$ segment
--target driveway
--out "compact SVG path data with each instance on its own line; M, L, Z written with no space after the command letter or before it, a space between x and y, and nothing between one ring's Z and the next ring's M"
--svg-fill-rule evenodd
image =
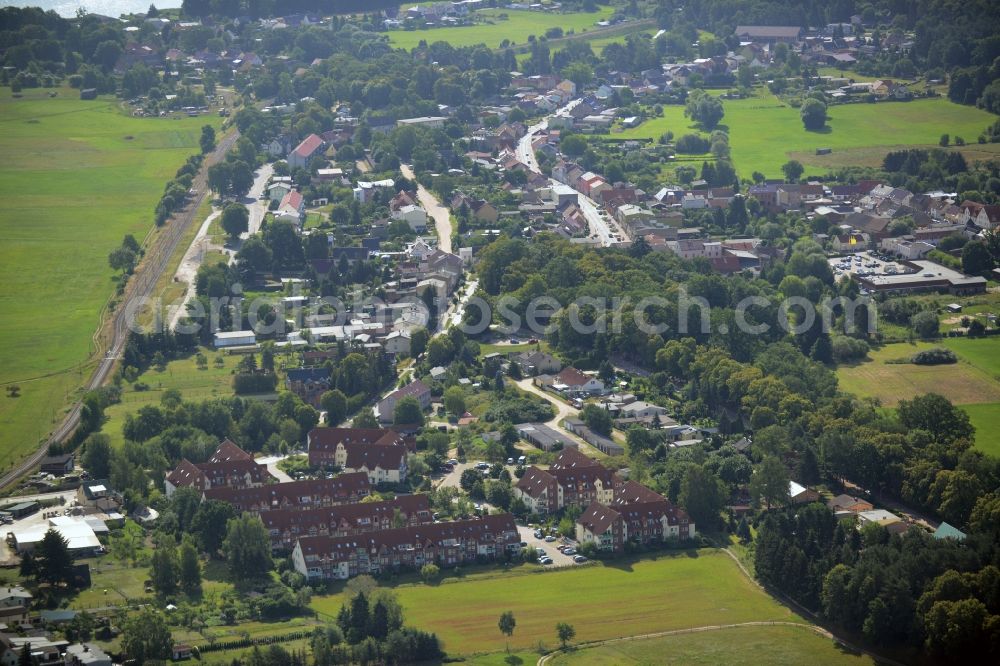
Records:
M259 232L268 207L268 200L259 198L264 194L266 186L273 174L273 164L267 163L256 171L253 185L247 195L243 200L244 205L248 208L250 214L249 218L248 231L240 236L244 239Z
M282 483L294 481L292 478L278 467L278 462L290 456L269 456L255 459L256 463L266 465L269 472Z
M450 216L450 211L439 202L437 198L422 185L418 184L417 189L417 197L419 202L434 221L439 241L439 246L442 251L452 254L452 235L453 231ZM407 179L416 180L413 170L409 165L401 164L400 171Z

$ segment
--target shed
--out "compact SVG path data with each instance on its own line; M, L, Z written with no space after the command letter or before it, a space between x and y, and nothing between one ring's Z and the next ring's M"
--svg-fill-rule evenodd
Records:
M221 348L243 346L251 346L256 344L256 337L254 331L230 331L226 332L220 331L215 333L214 344L215 348Z

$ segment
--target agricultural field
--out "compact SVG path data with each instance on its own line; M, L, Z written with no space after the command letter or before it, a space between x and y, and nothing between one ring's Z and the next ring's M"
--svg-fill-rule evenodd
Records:
M798 111L764 90L759 90L757 96L748 99L724 101L725 115L721 123L729 132L733 160L739 174L746 177L756 170L770 177L780 177L782 164L793 158L798 159L808 166L825 169L844 165L843 150L851 151L848 163L878 165L887 152L906 147L936 147L942 133L963 137L971 143L996 119L993 115L979 109L954 104L944 98L874 104L851 104L830 107L826 130L819 132L808 132L803 128ZM683 106L665 106L663 117L652 119L637 127L612 134L616 138L650 138L655 140L669 130L676 136L697 131L695 124L683 115ZM816 148L832 148L831 155L815 156Z
M482 10L475 14L490 22L469 26L440 27L423 30L393 30L388 33L390 44L394 47L410 50L418 46L421 39L430 44L437 41L445 41L455 47L462 47L483 44L492 49L497 49L505 38L513 44L526 43L530 35L543 36L546 30L555 27L562 28L565 33L571 30L577 33L596 29L595 23L610 18L613 7L606 6L593 13L582 12L574 13L549 13L525 10ZM500 15L507 15L503 20Z
M95 348L92 339L115 285L106 257L128 232L141 241L151 232L153 209L164 186L189 155L197 151L200 128L207 123L218 126L219 118L139 119L122 114L113 98L81 102L77 91L62 87L52 99L46 89L26 90L20 100L12 97L8 88L0 88L0 153L19 157L0 166L0 194L6 203L0 214L0 277L5 287L0 303L5 314L3 344L0 348L0 383L20 386L20 397L0 397L0 471L36 448L89 373L88 361Z
M884 407L893 407L902 399L929 392L939 393L966 410L977 430L976 447L1000 456L1000 339L993 338L981 339L947 338L938 342L896 343L870 352L871 361L838 368L837 375L842 390L861 396L878 398ZM939 346L949 348L959 356L959 362L951 365L923 366L908 364L891 364L886 361L911 357L917 351Z
M857 654L803 626L747 626L630 641L620 641L597 647L581 649L559 654L547 663L556 666L571 666L579 664L598 666L613 666L636 664L702 664L709 665L737 663L746 665L791 666L808 663L814 666L853 665L861 666L875 663L869 657Z
M504 651L507 639L497 630L497 617L507 609L514 612L517 626L509 644L512 649L531 649L542 643L552 648L557 643L554 629L556 622L567 622L576 627L576 642L591 641L716 624L771 620L805 622L771 598L744 576L725 552L707 550L640 560L626 560L544 573L535 565L524 565L506 573L490 573L459 578L450 577L436 585L417 584L396 586L395 591L410 621L419 628L437 633L449 655ZM314 598L313 609L334 617L345 599L343 594Z

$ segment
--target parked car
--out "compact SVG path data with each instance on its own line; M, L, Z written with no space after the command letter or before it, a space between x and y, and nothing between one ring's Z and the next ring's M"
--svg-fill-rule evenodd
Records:
M551 535L548 535L543 539L547 542L552 543L550 542L554 542L557 540L555 536Z
M536 539L542 539L544 536L543 532L540 530L535 530L533 534Z
M562 551L565 555L569 555L571 556L576 554L576 550L575 549L571 547L567 547Z
M543 565L549 565L553 564L553 560L552 559L548 557L543 557L545 558L540 558L539 563Z
M583 563L587 561L586 557L582 555L576 555L573 559L575 563Z
M512 457L508 457L506 463L508 465L512 465L514 464L514 460Z

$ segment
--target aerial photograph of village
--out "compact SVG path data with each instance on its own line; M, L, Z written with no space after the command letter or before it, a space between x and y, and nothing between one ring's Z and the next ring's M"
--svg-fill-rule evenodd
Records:
M1000 664L1000 0L428 0L6 0L0 3L0 591L0 666L136 666L188 662L223 666L438 665L496 666L847 665Z

